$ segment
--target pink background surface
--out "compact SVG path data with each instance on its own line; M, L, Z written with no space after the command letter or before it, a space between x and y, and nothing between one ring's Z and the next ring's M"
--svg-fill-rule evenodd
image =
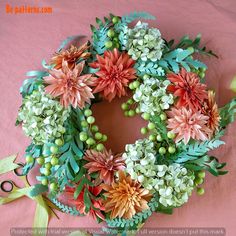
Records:
M53 6L53 14L47 15L25 14L9 15L4 12L6 3L14 6L31 5L37 1L11 0L6 1L1 0L0 7L0 71L0 157L19 152L19 158L29 141L24 135L20 128L15 127L14 123L21 100L19 89L25 77L25 73L30 70L40 69L41 60L50 56L57 48L62 40L68 36L79 34L90 35L89 25L93 23L95 16L102 17L111 12L120 15L134 11L148 11L158 18L150 24L160 28L163 36L168 39L174 38L179 39L182 35L189 34L195 37L200 31L203 36L203 42L220 56L219 60L212 58L203 58L209 67L207 74L207 84L218 93L217 98L220 107L227 102L234 96L229 90L229 84L236 72L236 0L190 0L153 0L127 1L91 0L87 1L81 0L77 1L73 0L67 1L58 0L44 1L38 1L37 6ZM236 147L235 142L236 136L235 132L236 124L232 124L227 131L227 135L223 138L228 144L214 152L221 161L228 161L229 175L217 178L208 175L204 185L206 192L204 196L199 197L194 193L189 202L179 209L175 210L172 216L167 215L155 214L147 221L145 227L226 227L227 236L236 236L236 186L235 182L236 176ZM133 142L140 137L139 130L143 124L140 118L124 118L119 107L123 99L109 103L101 103L94 108L98 124L103 132L108 134L109 138L108 146L117 152L122 152L125 144ZM29 199L25 198L11 204L0 207L1 213L0 219L1 235L8 236L10 227L31 227L34 215L35 203ZM86 217L82 218L69 216L65 214L59 214L61 219L54 219L50 221L49 227L74 227L97 226L93 219ZM0 176L1 180L7 177Z

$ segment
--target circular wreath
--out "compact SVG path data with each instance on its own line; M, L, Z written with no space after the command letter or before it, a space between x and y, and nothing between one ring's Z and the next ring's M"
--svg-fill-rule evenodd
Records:
M192 41L187 35L177 43L163 39L159 30L139 21L135 26L128 25L138 18L155 19L147 13L135 13L121 17L111 15L102 20L95 18L99 27L91 26L92 40L79 46L74 45L76 37L68 38L47 63L43 61L44 70L28 72L29 79L25 80L21 90L23 101L18 114L17 123L22 125L25 134L31 138L32 142L26 150L24 173L27 174L36 164L40 165L40 176L36 177L41 183L34 186L34 195L45 193L62 211L76 215L91 215L99 221L106 221L108 226L124 229L136 229L154 212L171 213L173 209L186 203L194 190L200 195L204 194L203 184L206 170L216 176L226 174L222 169L226 163L220 163L214 156L210 156L206 153L224 143L220 139L227 124L233 120L229 104L219 110L215 100L215 93L208 89L204 82L206 65L195 59L195 54L216 55L200 45L200 34ZM147 122L147 127L140 128L144 137L133 144L127 144L123 154L115 154L105 148L104 144L108 137L100 132L91 109L92 104L102 99L110 101L117 97L127 96L128 92L133 93L121 107L127 117L139 115ZM66 198L69 206L58 201L60 194Z

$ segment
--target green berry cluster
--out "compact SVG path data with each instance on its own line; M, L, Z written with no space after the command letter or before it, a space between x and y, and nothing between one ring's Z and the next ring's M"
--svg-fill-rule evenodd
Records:
M191 71L195 73L202 79L205 77L206 68L201 68L197 69L193 68L192 69Z
M137 114L141 112L140 111L138 107L137 106L137 105L133 99L131 98L132 99L128 99L127 102L121 104L121 107L124 112L124 115L127 117L133 117Z
M118 35L115 31L113 27L112 27L107 31L107 35L109 38L109 40L105 42L105 46L107 49L120 48L119 40ZM116 24L120 21L120 18L118 16L114 16L112 19L112 23L115 25Z
M162 136L158 131L155 124L152 122L150 122L150 118L151 118L150 114L146 113L143 113L142 116L143 119L149 122L147 126L148 127L142 127L140 131L141 131L141 134L145 135L149 135L148 138L151 141L157 141L157 147L159 154L164 155L168 152L169 154L173 154L176 152L176 148L174 144L174 142L170 142L175 138L175 134L171 132L169 132L167 133L167 137L169 140L167 143ZM160 116L161 121L165 121L167 118L166 114L164 113L163 112Z
M90 109L86 109L84 112L86 119L85 119L81 121L81 125L84 130L79 134L79 138L81 141L86 143L88 147L92 149L96 149L98 151L103 151L104 147L105 146L101 143L107 141L107 137L106 135L99 132L99 129L97 125L94 125L95 121L95 119L92 115L92 111Z
M195 186L197 186L197 194L199 195L203 195L205 192L204 188L200 187L198 187L200 185L204 183L205 176L205 172L203 171L199 171L195 173L195 181L194 179Z
M40 170L42 178L41 182L43 185L47 185L49 184L48 177L52 174L53 168L59 164L59 160L58 155L59 151L59 147L63 145L64 143L64 141L60 138L61 139L56 139L53 145L51 145L49 149L50 153L48 156L48 152L43 152L42 156L37 157L36 159L37 163L41 166ZM58 190L58 186L57 183L50 178L50 183L49 187L51 191L55 191L54 192ZM28 164L33 163L34 159L33 156L29 155L26 155L26 161Z

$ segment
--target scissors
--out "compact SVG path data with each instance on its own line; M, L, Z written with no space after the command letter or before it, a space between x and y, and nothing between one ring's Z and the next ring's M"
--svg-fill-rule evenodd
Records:
M9 179L7 180L2 181L0 185L0 189L4 192L9 193L15 190L21 189L15 184L15 182ZM22 170L25 165L22 163L16 163L19 167L13 170L15 175L21 178L24 182L26 184L29 186L30 186L27 176L28 175L24 175Z
M1 182L0 187L1 190L6 193L10 193L13 191L21 189L15 184L16 183L12 180L8 179ZM28 179L27 175L24 175L22 169L23 169L25 165L22 163L16 163L19 167L13 170L15 175L21 178L26 185L27 186L31 186L28 180ZM54 209L58 210L62 212L61 209L60 209L45 196L42 196L45 201L46 201L48 206L56 217L59 219L59 218L56 213L55 213L53 209Z

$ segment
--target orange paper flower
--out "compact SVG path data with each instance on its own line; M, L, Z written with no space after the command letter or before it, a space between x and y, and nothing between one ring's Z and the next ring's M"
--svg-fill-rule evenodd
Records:
M207 122L208 124L209 117L204 115L200 112L196 112L190 109L188 111L186 108L182 107L183 108L172 108L171 111L167 112L169 118L167 128L177 135L175 141L178 142L182 139L186 145L189 141L191 137L192 138L196 140L200 140L204 141L208 139L208 137L211 132L211 131L207 126Z
M81 75L84 67L84 61L76 65L73 70L69 69L67 61L62 61L62 70L57 70L53 69L49 71L50 75L44 78L44 80L47 85L45 88L46 93L50 94L51 96L60 98L60 102L62 106L67 107L71 105L75 108L77 107L84 108L86 102L89 103L91 98L94 98L91 87L89 86L93 86L96 78L89 74Z
M119 171L119 180L111 185L103 185L104 190L107 191L104 195L106 197L105 204L105 212L111 212L110 218L112 219L117 217L122 218L129 219L137 213L149 208L148 203L152 196L147 189L142 188L140 183L136 181L132 180L130 176L126 176L123 171Z
M210 139L214 133L214 132L218 130L220 120L220 116L219 112L218 107L215 101L215 93L212 91L208 91L208 98L205 103L203 109L203 114L209 117L207 124L207 126L211 129L212 133L210 136Z
M178 74L171 73L167 75L167 77L172 83L172 84L168 86L168 90L172 93L179 98L176 107L184 107L192 109L194 111L201 110L203 102L207 97L206 85L201 83L199 78L197 74L191 72L187 72L184 68L181 68L180 73Z
M68 67L71 69L73 69L75 67L76 63L79 59L83 59L84 60L90 57L91 53L87 51L89 47L88 42L87 42L78 48L72 45L70 47L68 50L63 50L58 53L55 53L55 54L51 59L49 63L49 64L53 64L55 65L54 68L57 69L61 69L62 67L62 62L65 61L68 63Z
M112 51L105 51L104 56L97 55L97 60L89 65L93 68L100 69L95 74L99 77L96 82L96 86L94 90L95 93L102 92L102 96L109 101L113 100L117 95L118 97L125 96L127 93L126 88L131 80L136 78L134 66L135 62L129 55L125 52L120 53L117 48Z
M115 172L119 170L123 170L125 168L125 164L123 159L122 159L120 155L113 155L111 151L104 150L103 152L99 152L92 150L87 150L85 153L84 159L88 161L88 162L84 167L89 170L88 171L89 175L91 173L98 172L101 180L105 182L103 183L110 184L114 182L114 176Z

